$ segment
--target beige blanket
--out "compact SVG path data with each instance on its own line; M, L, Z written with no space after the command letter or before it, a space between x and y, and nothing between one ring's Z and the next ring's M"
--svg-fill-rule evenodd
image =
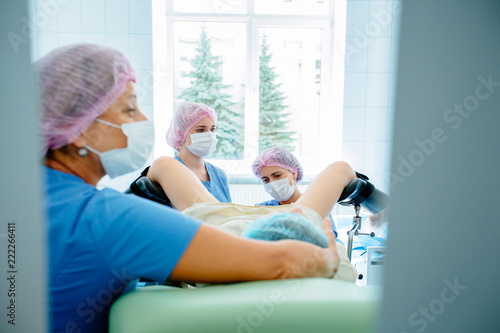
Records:
M240 236L247 225L259 217L269 214L278 213L289 212L296 207L301 207L303 216L307 219L321 228L323 220L317 212L307 207L294 204L274 206L247 206L230 203L199 203L185 209L182 213L198 219L221 230ZM357 272L348 259L345 246L336 241L337 247L341 261L337 272L333 278L335 279L355 282L357 277Z

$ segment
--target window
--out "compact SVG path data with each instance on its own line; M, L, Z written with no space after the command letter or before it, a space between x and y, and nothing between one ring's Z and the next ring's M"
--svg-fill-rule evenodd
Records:
M229 116L224 119L219 113L218 134L219 142L226 140L225 149L220 148L207 159L224 169L232 182L251 177L250 165L261 150L270 145L281 144L293 151L304 167L307 179L318 173L329 163L340 158L342 134L343 67L344 53L340 36L345 35L345 13L337 15L334 7L343 2L328 0L217 0L213 1L193 0L162 0L153 5L153 28L155 91L155 118L157 141L154 155L173 155L173 150L165 144L164 136L174 111L184 101L204 93L216 98L219 108L209 105ZM210 71L211 80L219 82L217 88L209 89L207 81L197 80L196 74L202 69ZM196 84L201 84L199 89L192 88Z

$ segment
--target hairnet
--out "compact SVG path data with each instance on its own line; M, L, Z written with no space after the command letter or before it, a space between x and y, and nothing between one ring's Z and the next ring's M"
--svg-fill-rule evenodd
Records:
M42 136L44 153L49 149L57 149L75 140L91 125L94 120L105 112L119 97L124 91L127 83L135 80L135 73L127 59L121 52L102 46L90 44L76 44L54 50L38 61L37 66L40 89L40 97L42 113Z
M247 238L271 241L275 241L285 239L294 239L308 242L324 248L328 247L328 238L320 228L301 215L293 213L281 213L268 216L268 215L260 217L245 227L241 236Z
M297 177L296 181L299 182L303 179L303 169L301 165L294 155L286 149L280 146L274 146L263 151L255 160L252 165L252 170L257 177L260 178L259 173L261 169L265 166L278 166L284 168L293 172L293 173L297 173Z
M169 128L166 134L166 140L169 145L176 150L179 151L181 146L185 140L188 132L193 126L203 118L208 116L217 124L217 116L214 109L201 103L187 102L183 102L176 111L173 117Z

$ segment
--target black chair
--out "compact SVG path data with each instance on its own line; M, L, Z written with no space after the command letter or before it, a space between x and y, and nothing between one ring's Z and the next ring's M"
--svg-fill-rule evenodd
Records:
M148 166L141 174L138 178L133 181L130 186L124 193L131 193L144 198L149 199L158 203L171 207L173 207L170 200L165 193L159 183L153 181L146 176L149 169Z

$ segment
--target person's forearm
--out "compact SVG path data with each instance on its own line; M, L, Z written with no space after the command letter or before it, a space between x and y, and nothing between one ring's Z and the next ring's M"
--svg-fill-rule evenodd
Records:
M258 280L265 280L304 277L332 277L339 265L338 255L332 254L330 249L322 249L306 242L287 240L274 242L260 241L241 238L215 229L205 225L201 225L200 229L194 238L170 276L170 280L213 283L223 283Z

